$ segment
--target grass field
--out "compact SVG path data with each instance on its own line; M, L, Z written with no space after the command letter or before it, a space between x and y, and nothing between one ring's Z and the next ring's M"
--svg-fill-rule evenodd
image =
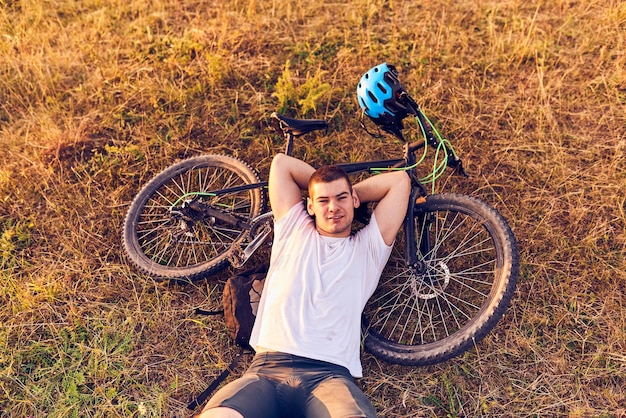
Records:
M266 174L272 155L282 149L281 138L269 128L268 115L277 109L289 116L323 118L330 122L330 133L299 141L296 154L314 164L390 156L402 147L394 138L372 139L360 129L355 89L361 74L384 60L397 65L404 85L463 157L471 178L447 178L439 191L462 191L489 201L508 219L518 239L521 255L520 279L512 304L495 330L466 355L431 367L413 368L389 365L364 352L364 378L359 381L382 417L625 417L626 409L626 3L618 0L393 1L213 0L0 0L0 417L192 417L186 406L237 354L220 318L194 316L194 309L219 307L221 280L231 272L190 284L161 283L138 273L124 258L120 237L124 214L134 195L153 175L181 158L211 152L241 157Z

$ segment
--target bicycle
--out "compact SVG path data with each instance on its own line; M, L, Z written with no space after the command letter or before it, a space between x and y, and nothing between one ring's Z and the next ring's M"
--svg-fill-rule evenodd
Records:
M404 365L424 365L442 362L468 350L495 326L508 306L516 285L519 263L516 240L506 220L492 207L477 198L459 194L429 194L423 180L434 180L440 171L449 167L464 175L462 163L448 142L442 138L412 98L407 95L400 98L416 118L421 129L422 138L411 143L404 141L403 156L394 159L338 164L350 175L394 169L408 170L412 188L406 217L376 291L365 307L362 323L365 349L383 360ZM272 233L272 213L266 209L266 181L261 181L257 171L240 159L223 155L202 155L180 161L158 174L141 189L130 206L124 222L124 247L130 261L144 273L160 278L193 280L213 274L227 266L241 267ZM273 113L272 118L278 121L280 131L286 140L285 153L291 156L294 138L329 127L324 120L293 119ZM419 179L417 173L419 163L416 152L429 146L445 154L444 161L434 169L429 178ZM400 125L394 134L403 138Z

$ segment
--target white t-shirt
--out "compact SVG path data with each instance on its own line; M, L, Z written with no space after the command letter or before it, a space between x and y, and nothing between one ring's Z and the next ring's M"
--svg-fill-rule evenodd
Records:
M377 286L380 275L390 255L392 247L385 244L373 214L369 224L355 234L345 238L322 237L317 231L314 222L306 211L303 204L298 203L282 218L275 224L273 244L269 270L260 302L256 321L251 334L250 344L254 349L258 347L328 362L346 367L354 377L362 377L362 368L360 360L360 326L362 310Z

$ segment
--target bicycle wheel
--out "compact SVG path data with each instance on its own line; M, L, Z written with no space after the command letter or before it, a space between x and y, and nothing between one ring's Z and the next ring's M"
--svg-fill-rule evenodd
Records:
M235 158L219 155L204 155L184 160L162 171L141 189L131 204L125 219L123 237L124 247L130 261L143 272L157 278L194 280L216 272L227 265L230 249L245 240L248 232L243 225L261 213L265 204L264 193L261 187L245 190L234 190L225 194L215 193L222 190L260 182L258 174L244 162ZM211 210L220 216L206 214Z
M415 204L412 228L418 250L419 263L417 267L407 266L404 255L404 232L400 232L393 251L375 293L369 300L364 312L365 349L380 358L393 363L408 365L425 365L441 362L465 352L488 333L500 319L508 305L515 289L519 266L519 256L514 236L506 221L496 210L476 198L455 194L429 195L424 202Z

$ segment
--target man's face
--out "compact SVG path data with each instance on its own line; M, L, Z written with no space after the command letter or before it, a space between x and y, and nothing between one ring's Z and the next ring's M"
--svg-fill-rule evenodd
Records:
M351 231L351 226L354 216L354 209L359 206L359 201L356 194L351 193L349 185L345 179L339 179L328 183L324 183L318 182L311 185L310 196L307 200L307 209L310 215L314 215L316 220L316 228L321 235L335 237L346 237L350 235Z

